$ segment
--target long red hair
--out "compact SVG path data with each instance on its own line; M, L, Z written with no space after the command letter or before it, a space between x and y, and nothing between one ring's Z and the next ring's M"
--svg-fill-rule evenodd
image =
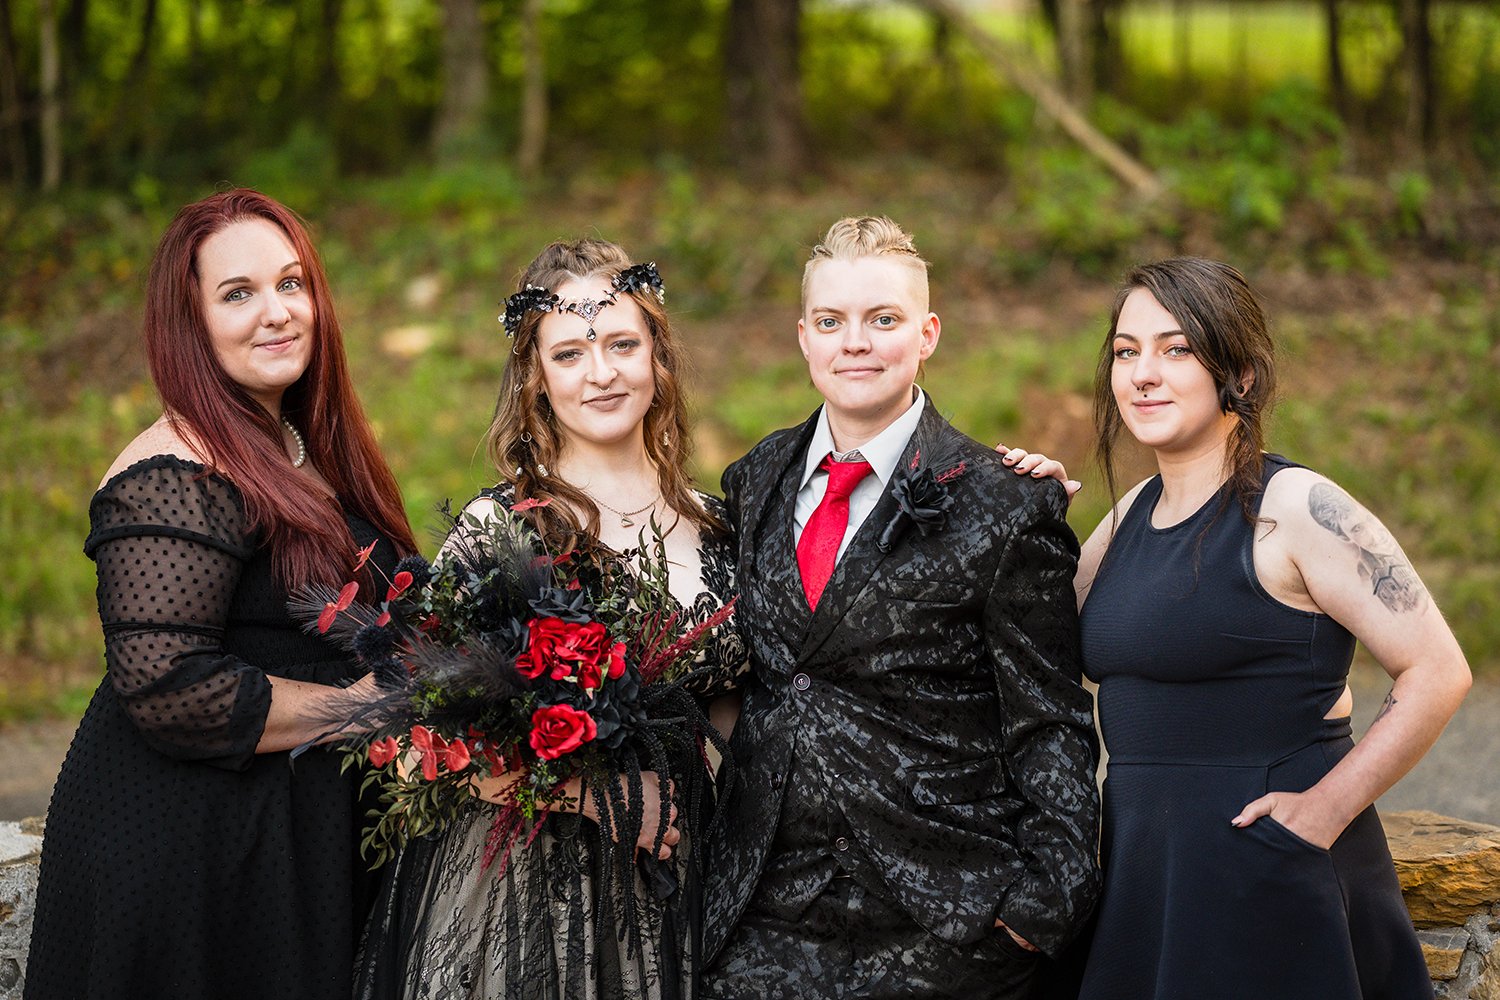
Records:
M249 521L272 551L276 579L288 589L312 582L340 583L349 578L355 547L338 502L288 466L278 422L224 371L214 352L202 308L197 252L207 238L236 222L262 218L279 228L294 247L313 306L312 348L307 370L283 395L282 411L304 434L308 455L348 509L372 523L403 555L417 551L396 480L382 456L349 377L342 337L322 263L298 215L254 189L236 189L211 196L182 208L165 231L153 258L147 284L144 330L151 374L167 415L201 449L208 464L234 484L244 498Z

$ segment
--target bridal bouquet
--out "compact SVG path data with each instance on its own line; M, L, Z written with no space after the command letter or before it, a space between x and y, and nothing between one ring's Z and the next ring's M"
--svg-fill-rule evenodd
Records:
M595 796L604 840L633 846L642 825L641 771L655 770L663 787L675 776L680 786L698 786L690 775L671 775L671 759L701 761L705 743L726 750L686 686L697 670L695 655L710 631L732 615L733 601L705 621L686 629L668 592L665 547L654 521L632 568L610 555L544 551L523 518L501 514L490 520L447 515L453 530L434 564L410 556L397 565L380 604L355 603L358 586L307 588L293 600L293 613L350 649L375 675L381 694L375 701L351 703L331 725L345 736L346 768L370 766L363 788L379 787L361 849L376 866L389 859L406 841L441 829L477 801L470 786L477 778L503 778L502 806L490 830L483 865L500 858L502 874L515 843L534 837L547 813L567 801L563 787L575 777ZM509 507L514 515L549 502L527 499ZM658 839L667 826L668 796L662 795ZM361 551L356 573L369 556Z

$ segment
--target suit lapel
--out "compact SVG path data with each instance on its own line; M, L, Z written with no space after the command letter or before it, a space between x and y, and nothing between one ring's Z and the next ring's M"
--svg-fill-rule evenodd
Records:
M879 548L878 541L899 508L892 493L893 480L887 483L879 500L853 537L843 557L839 561L813 615L808 632L799 654L799 663L804 662L821 647L842 621L855 601L866 588L889 554ZM920 451L925 458L935 431L944 425L928 398L922 416L895 469L895 476L910 467Z
M770 617L767 624L784 638L791 650L799 647L812 614L806 602L797 563L793 530L796 497L800 484L800 474L808 442L815 426L816 412L796 434L789 435L784 445L769 456L752 477L754 496L748 494L742 524L749 533L740 550L755 562L754 573L745 573L742 560L740 580L752 580L758 592L758 603Z

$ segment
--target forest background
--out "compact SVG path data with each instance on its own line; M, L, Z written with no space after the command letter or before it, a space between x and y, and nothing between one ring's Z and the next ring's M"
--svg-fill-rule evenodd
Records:
M116 452L158 413L139 340L143 280L153 245L177 206L228 185L255 185L308 217L328 268L356 379L419 530L436 526L435 504L463 500L494 479L479 446L508 349L495 318L521 267L550 239L598 233L661 265L674 324L696 364L689 382L699 483L714 490L722 467L769 430L802 419L817 402L794 342L801 263L828 223L845 213L888 213L913 231L929 260L945 335L925 383L941 410L977 439L1020 444L1061 458L1086 481L1071 518L1082 536L1110 503L1090 454L1089 387L1116 282L1129 263L1186 252L1239 265L1266 299L1282 349L1284 400L1272 425L1272 447L1333 476L1400 536L1479 671L1500 668L1500 4L1454 0L918 0L0 0L0 718L77 714L102 667L91 564L81 555L89 498ZM1137 454L1126 481L1150 468Z

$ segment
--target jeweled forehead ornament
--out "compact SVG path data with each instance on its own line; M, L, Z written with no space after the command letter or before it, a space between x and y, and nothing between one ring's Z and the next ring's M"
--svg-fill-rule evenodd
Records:
M660 304L665 300L663 284L655 261L631 266L623 270L612 279L612 289L601 301L588 298L564 302L554 293L538 286L529 285L505 299L504 312L500 318L508 337L514 337L521 323L529 312L569 312L579 316L589 325L586 336L589 341L595 341L597 336L593 326L594 320L603 309L618 302L617 293L622 292L633 294L650 293Z
M558 311L570 313L577 315L585 321L588 326L586 333L586 339L590 342L596 341L596 333L593 327L595 318L607 307L616 304L617 297L614 291L609 291L602 300L587 298L562 302L558 305Z

